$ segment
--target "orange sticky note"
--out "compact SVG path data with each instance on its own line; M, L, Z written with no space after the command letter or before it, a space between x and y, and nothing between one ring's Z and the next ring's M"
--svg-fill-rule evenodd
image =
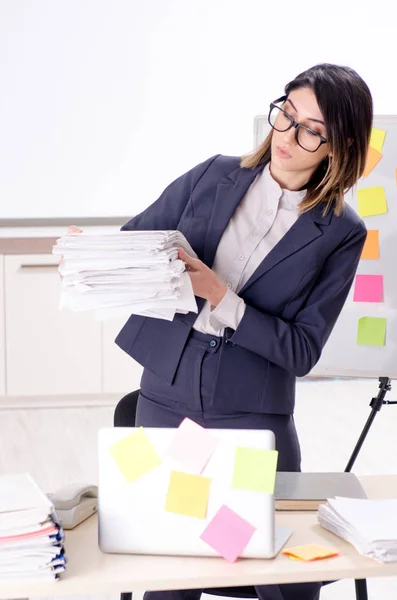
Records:
M324 547L320 545L314 544L307 544L305 545L297 546L286 549L283 550L283 554L290 557L294 559L306 561L312 561L331 557L338 556L339 552L329 548Z
M366 241L361 255L361 260L370 259L379 259L380 255L379 246L379 230L368 230L367 235Z
M367 177L372 171L379 162L383 156L383 154L370 146L369 145L365 169L363 175L365 177Z

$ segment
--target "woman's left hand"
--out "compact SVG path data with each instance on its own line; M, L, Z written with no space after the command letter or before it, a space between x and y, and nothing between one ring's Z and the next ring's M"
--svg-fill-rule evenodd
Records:
M186 263L187 267L186 269L192 282L193 289L195 296L201 297L209 301L211 305L215 307L221 302L227 291L227 287L222 283L214 272L199 259L193 258L180 247L178 255L180 259Z

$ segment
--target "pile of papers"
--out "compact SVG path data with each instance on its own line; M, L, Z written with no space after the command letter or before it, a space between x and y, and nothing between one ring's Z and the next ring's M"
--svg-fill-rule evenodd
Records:
M28 474L0 475L0 581L9 581L25 579L40 581L55 580L65 569L66 559L63 545L64 535L51 502Z
M328 499L327 503L320 506L318 512L318 521L325 528L352 544L359 553L381 562L390 562L397 561L397 499L372 500L368 499L356 499L336 497L335 499Z
M53 254L62 258L59 269L62 280L61 308L66 307L74 311L82 311L93 310L99 319L135 314L170 320L178 313L197 312L197 306L189 276L182 261L178 259L178 248L182 247L190 256L196 256L183 235L177 231L124 231L112 233L100 234L87 233L67 234L59 239L53 249Z

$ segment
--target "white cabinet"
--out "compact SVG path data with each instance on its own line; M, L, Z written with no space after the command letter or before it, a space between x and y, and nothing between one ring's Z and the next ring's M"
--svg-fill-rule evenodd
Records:
M101 379L102 367L101 324L95 321L91 313L73 313L69 310L59 311L60 283L55 256L43 255L9 255L4 258L5 268L6 363L6 394L13 396L64 395L73 394L96 394L102 391Z
M4 256L0 254L0 396L4 396L6 392L5 375L5 324L4 301Z
M120 397L140 387L140 382L142 371L142 367L115 344L114 340L127 319L113 319L103 323L103 393L120 394Z

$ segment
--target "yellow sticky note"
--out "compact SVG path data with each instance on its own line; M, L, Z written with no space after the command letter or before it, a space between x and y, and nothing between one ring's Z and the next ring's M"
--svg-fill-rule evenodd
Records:
M360 216L365 217L388 213L386 197L384 188L380 186L373 186L375 187L364 188L357 191L358 203L358 212Z
M379 152L381 152L383 147L384 141L386 135L386 131L381 129L376 128L372 128L369 145L375 150Z
M311 561L337 556L339 555L338 551L315 544L308 544L289 548L283 550L283 554L297 560Z
M383 156L381 152L379 152L375 149L370 146L368 149L368 151L365 168L364 171L363 176L366 177L369 175L381 159Z
M197 518L205 519L207 512L209 493L211 480L205 477L176 471L172 471L165 506L166 511Z
M278 456L278 452L260 449L244 447L236 447L232 487L238 489L261 491L270 494L274 494L274 489Z
M361 260L375 259L379 259L380 254L379 245L379 230L368 230L366 240L362 252L361 256Z
M148 438L143 427L139 427L136 431L120 440L111 446L109 450L123 474L127 482L131 483L160 464L161 460Z

